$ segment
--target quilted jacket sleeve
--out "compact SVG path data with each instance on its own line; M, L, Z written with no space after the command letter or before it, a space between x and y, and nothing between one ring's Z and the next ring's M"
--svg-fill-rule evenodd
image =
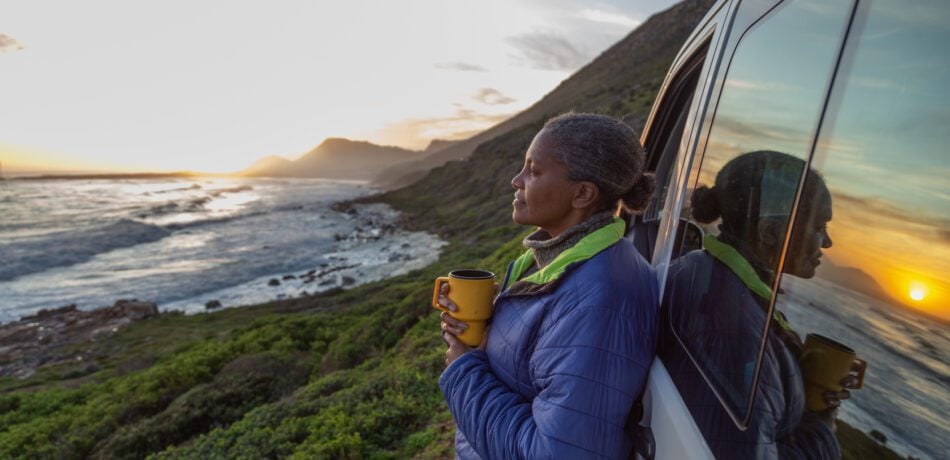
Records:
M656 331L652 313L645 319L614 308L588 305L573 308L542 332L530 358L532 382L539 393L532 402L525 401L519 394L511 391L493 374L484 352L470 352L452 364L440 378L440 385L459 428L482 458L625 458L632 446L624 433L624 425L635 398L643 388L654 350Z

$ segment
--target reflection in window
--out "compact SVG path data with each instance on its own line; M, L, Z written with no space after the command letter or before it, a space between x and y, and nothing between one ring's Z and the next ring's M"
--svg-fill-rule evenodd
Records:
M784 408L783 384L774 378L789 362L794 368L794 360L779 343L766 353L770 375L765 383L778 399L760 404L760 408L769 404L783 406L762 428L753 413L752 403L772 295L771 290L783 248L791 214L851 10L849 2L829 4L815 0L799 0L780 8L750 30L738 47L730 65L703 156L697 184L685 211L689 227L704 230L703 247L679 258L671 264L664 302L675 334L689 356L679 356L675 338L669 338L664 362L675 362L671 373L708 442L719 437L717 425L736 431L734 424L753 425L748 433L739 433L753 450L759 443L774 445L780 435L789 435L794 426L777 429L778 422L788 426L795 408ZM684 238L696 232L680 231ZM760 435L771 439L759 441ZM756 433L761 429L771 434Z
M866 433L874 429L887 435L887 445L903 456L942 458L950 451L950 395L946 390L950 384L950 225L950 88L950 52L945 44L950 42L950 3L943 0L907 2L893 0L862 4L831 98L831 103L811 165L823 175L832 193L832 218L827 230L834 244L825 251L815 278L805 280L784 276L777 303L800 333L818 332L848 345L869 363L864 387L841 406L840 418ZM794 226L806 234L821 226L818 216L800 213Z
M772 290L787 243L786 239L797 196L824 197L825 208L814 213L829 215L830 193L819 176L806 167L852 8L854 3L803 0L786 3L752 28L740 43L730 64L691 196L684 210L687 225L703 228L702 247L687 252L671 263L662 304L674 334L662 337L660 354L714 455L731 458L817 457L830 459L839 455L838 444L830 427L804 411L804 391L797 361L801 341L781 312L771 313ZM801 276L813 276L815 266L786 264L785 268ZM804 176L809 178L804 189L799 188Z

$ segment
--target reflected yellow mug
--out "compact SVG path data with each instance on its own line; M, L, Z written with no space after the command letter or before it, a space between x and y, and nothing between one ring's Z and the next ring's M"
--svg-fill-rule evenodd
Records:
M478 346L481 342L486 327L487 321L491 317L493 308L494 282L494 274L490 271L469 269L452 271L448 276L438 277L435 281L432 304L434 308L444 311L454 318L464 321L468 326L459 337L462 342L471 347ZM448 298L458 306L458 312L452 312L438 304L438 299L441 288L447 282L450 288Z
M867 365L866 361L856 357L856 352L851 348L832 339L818 334L810 333L806 337L802 354L799 361L803 376L805 387L807 409L811 411L823 411L829 407L824 398L824 393L828 391L840 391L845 388L839 382L854 371L858 380L853 389L861 389Z

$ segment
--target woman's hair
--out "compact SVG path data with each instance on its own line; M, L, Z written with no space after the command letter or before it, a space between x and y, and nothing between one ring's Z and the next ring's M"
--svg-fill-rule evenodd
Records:
M619 200L631 211L638 212L645 208L655 188L654 174L644 172L645 154L634 131L621 121L604 115L581 113L567 113L548 120L543 129L546 135L552 137L555 155L566 167L569 180L593 182L598 188L600 195L599 209L608 209L616 206Z
M791 213L794 199L805 163L802 159L780 152L763 150L742 154L729 161L718 173L713 188L704 185L695 189L691 197L691 215L697 222L710 223L721 217L723 222L720 228L723 232L742 238L749 237L761 219L771 217L788 218ZM809 169L803 193L806 200L803 204L811 207L811 198L818 192L828 195L824 181L818 173Z

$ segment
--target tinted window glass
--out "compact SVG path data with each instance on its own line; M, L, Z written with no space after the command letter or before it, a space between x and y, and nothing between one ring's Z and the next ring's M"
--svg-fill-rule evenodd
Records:
M785 295L779 295L776 304L799 334L819 333L847 345L868 362L863 388L842 403L839 418L866 433L876 429L886 437L886 445L901 454L924 458L945 458L950 449L950 392L950 337L947 326L950 316L950 91L950 52L945 44L950 43L950 4L942 0L923 1L877 1L863 4L855 23L812 162L830 191L830 214L824 215L826 204L803 193L794 233L802 238L797 254L790 245L782 282ZM841 436L844 451L854 448L847 444L848 437ZM786 276L798 272L814 272L814 276ZM839 423L839 435L848 430Z
M684 243L683 255L671 263L663 302L674 336L664 338L663 359L714 453L736 455L735 445L715 445L736 433L751 455L774 455L774 441L789 422L783 419L786 407L780 375L793 360L781 343L766 346L765 340L775 274L784 248L793 207L853 6L850 2L799 0L779 7L750 29L738 46L729 67L694 187L683 216L689 225L703 228L702 249L692 250ZM763 381L768 397L755 404L774 412L758 418L751 413L762 355L769 367ZM752 426L744 433L735 424ZM681 231L685 239L693 232Z

